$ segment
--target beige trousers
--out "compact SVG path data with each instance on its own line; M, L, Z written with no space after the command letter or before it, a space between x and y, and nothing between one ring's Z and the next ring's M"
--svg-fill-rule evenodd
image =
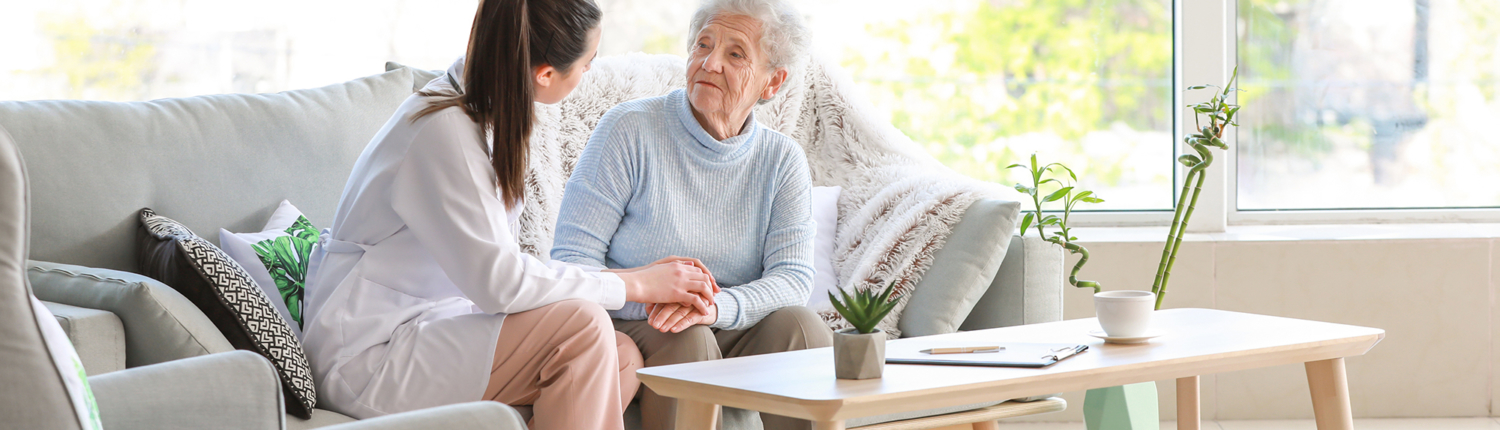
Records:
M743 330L719 330L700 325L692 327L679 333L663 333L651 327L647 321L614 320L614 327L632 338L643 353L647 367L798 350L832 346L832 332L816 313L805 307L795 306L775 311L753 327ZM647 387L640 391L643 430L665 430L674 428L676 400L658 395ZM766 430L799 429L811 429L811 422L770 414L760 414L759 418ZM723 428L737 428L753 425L756 412L723 407L722 420Z
M600 305L582 300L567 300L529 311L507 315L499 334L491 378L483 398L512 405L533 405L533 417L528 425L532 430L578 429L623 430L623 412L640 385L635 373L644 363L639 351L627 336L612 329L609 316Z

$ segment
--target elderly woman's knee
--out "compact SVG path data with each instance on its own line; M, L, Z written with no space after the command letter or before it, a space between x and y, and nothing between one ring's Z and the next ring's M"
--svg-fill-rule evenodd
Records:
M760 331L769 335L788 337L788 342L797 348L815 348L831 346L832 342L832 333L821 316L809 308L802 306L790 306L772 312L757 325L766 325Z
M789 306L774 311L765 318L761 322L773 321L777 324L787 325L793 327L806 327L811 326L822 327L826 327L826 324L821 317L816 312L805 306Z
M649 352L645 359L647 367L721 359L722 355L713 332L708 326L696 325L677 333L654 333L653 336L662 336L666 338L661 347L656 351Z
M641 369L644 365L644 359L641 352L630 337L621 332L615 331L615 342L621 369Z

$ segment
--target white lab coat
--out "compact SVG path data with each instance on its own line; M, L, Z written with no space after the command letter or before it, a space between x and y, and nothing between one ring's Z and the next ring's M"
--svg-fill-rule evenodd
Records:
M318 406L360 419L454 403L480 400L488 383L497 340L505 314L525 311L567 299L584 299L614 310L625 304L624 284L617 276L586 267L542 261L522 252L513 238L517 211L508 212L499 195L485 142L476 124L457 108L448 108L412 122L409 117L428 104L415 94L405 101L359 157L341 198L332 228L325 231L307 283L307 318L303 340L318 390ZM452 91L447 79L439 77L426 88ZM461 83L462 60L449 72Z

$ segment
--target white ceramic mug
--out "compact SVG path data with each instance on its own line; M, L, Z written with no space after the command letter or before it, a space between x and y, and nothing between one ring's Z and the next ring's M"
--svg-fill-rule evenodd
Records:
M1148 291L1123 290L1102 292L1094 295L1096 314L1101 327L1109 337L1136 337L1146 335L1149 329L1151 317L1155 303L1155 295Z

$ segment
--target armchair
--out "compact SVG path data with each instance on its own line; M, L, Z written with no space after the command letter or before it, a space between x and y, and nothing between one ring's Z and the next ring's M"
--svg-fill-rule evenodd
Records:
M77 325L67 314L56 320L37 318L47 313L31 306L34 300L25 268L29 242L29 209L28 183L19 153L8 133L0 127L0 226L0 325L0 388L0 420L20 428L92 428L92 421L79 418L65 381L71 369L59 368L53 356L74 354L49 348L43 338L46 326L68 321L76 339L91 333L117 339L107 333L122 330L119 319L95 318L99 311L63 306L50 306L73 315L85 315ZM287 427L279 379L267 359L247 351L230 351L149 365L87 377L82 389L96 401L98 422L112 429L206 429L280 430ZM376 430L430 427L454 429L526 429L525 422L513 408L494 402L476 402L400 414L338 426L346 430ZM74 292L101 292L81 287ZM121 312L132 315L135 311L121 307ZM191 342L203 348L203 342Z

